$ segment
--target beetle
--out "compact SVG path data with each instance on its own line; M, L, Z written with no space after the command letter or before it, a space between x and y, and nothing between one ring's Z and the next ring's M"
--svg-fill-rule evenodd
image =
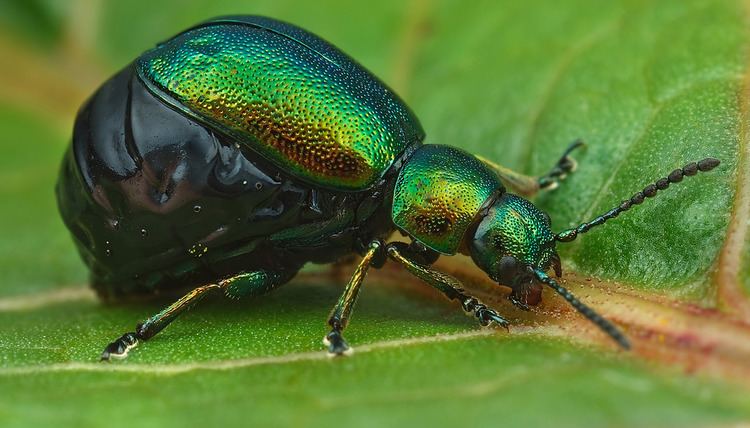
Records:
M413 112L395 93L363 67L326 41L291 24L256 16L226 16L200 23L147 51L103 84L81 108L75 120L72 143L63 159L56 192L60 212L91 275L91 284L103 300L192 289L182 298L106 346L101 360L125 357L131 348L155 335L207 294L220 292L232 299L261 295L291 280L306 262L329 263L356 252L362 257L328 319L329 332L323 339L331 355L344 355L351 350L343 336L367 270L391 260L455 301L481 324L510 325L502 315L465 291L458 280L430 267L441 256L467 254L493 281L511 288L510 302L523 309L538 303L542 285L549 286L626 350L630 343L617 327L584 304L546 273L552 268L558 278L562 273L556 243L571 241L688 176L715 168L720 162L710 157L676 170L592 221L556 234L550 230L550 217L526 199L540 190L556 187L577 164L569 154L582 143L572 143L549 173L538 177L526 176L451 146L424 144L425 133ZM412 242L386 242L393 231L399 231Z

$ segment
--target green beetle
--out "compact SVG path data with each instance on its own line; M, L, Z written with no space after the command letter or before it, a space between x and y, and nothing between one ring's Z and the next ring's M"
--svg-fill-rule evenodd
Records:
M260 295L289 281L306 262L329 263L355 252L363 256L327 322L331 330L324 338L331 355L342 355L350 349L343 337L367 269L392 260L460 304L482 324L509 325L501 315L464 291L457 280L430 267L438 257L465 253L496 282L511 287L510 301L524 309L538 301L541 283L552 288L626 349L629 342L616 327L583 304L545 273L550 269L562 274L555 244L572 240L687 176L714 168L720 162L709 158L676 170L605 214L574 229L553 234L548 216L522 197L556 186L576 166L569 154L582 143L573 143L549 173L537 178L521 175L453 147L423 144L424 132L416 117L403 101L367 70L327 42L295 26L264 17L231 16L203 22L150 49L101 86L81 109L76 119L72 144L65 156L57 188L59 210L91 272L92 284L103 299L192 288L188 294L107 346L101 358L123 357L140 341L151 338L207 293L220 292L232 298ZM411 238L412 243L385 242L396 229Z

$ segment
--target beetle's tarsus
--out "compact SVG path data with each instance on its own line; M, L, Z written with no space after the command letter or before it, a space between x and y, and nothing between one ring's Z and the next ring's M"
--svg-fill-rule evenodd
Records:
M554 167L546 175L539 177L538 182L539 188L547 190L551 190L557 187L561 181L565 179L568 174L576 170L578 165L575 159L570 156L570 153L579 148L585 146L582 140L578 139L571 144L565 151Z
M482 326L488 326L493 322L499 325L507 328L510 324L506 319L499 314L493 309L489 308L472 296L464 296L464 299L461 304L465 312L474 314Z
M139 342L137 333L132 332L126 333L116 340L108 345L102 353L99 361L109 361L112 359L123 359L127 357L129 351L137 346Z
M476 316L479 320L481 325L485 326L489 326L493 322L496 324L505 328L509 328L510 323L505 318L500 315L494 310L482 305L483 307L478 308L476 312Z
M340 331L336 330L331 330L323 339L323 344L328 347L328 355L332 357L341 356L345 356L349 355L353 352L352 348L348 345Z
M571 173L576 171L578 167L578 163L574 158L570 157L566 157L562 166L564 169ZM560 178L565 178L565 175Z

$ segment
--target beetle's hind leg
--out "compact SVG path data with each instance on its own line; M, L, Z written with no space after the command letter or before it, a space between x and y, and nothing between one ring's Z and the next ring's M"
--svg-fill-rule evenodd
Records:
M146 341L162 330L184 312L193 306L211 292L221 291L230 298L237 298L261 294L268 291L274 287L283 283L292 275L282 276L261 270L252 272L239 274L216 283L199 287L191 291L171 305L145 321L137 325L135 332L128 332L107 346L101 355L101 360L109 360L113 358L125 358L130 350L138 345L139 341Z
M543 189L548 190L554 189L567 175L575 170L577 166L577 162L570 156L571 152L580 147L585 146L581 140L577 140L568 147L555 165L547 174L537 177L530 176L519 173L495 163L480 156L475 156L497 173L503 183L516 193L527 197L531 197L539 191Z
M170 323L180 314L198 302L210 292L221 289L220 284L211 284L196 288L162 311L143 322L137 325L135 332L129 332L124 334L119 338L107 346L101 355L101 360L109 360L114 357L120 359L127 357L129 350L137 346L140 340L147 340L163 329Z

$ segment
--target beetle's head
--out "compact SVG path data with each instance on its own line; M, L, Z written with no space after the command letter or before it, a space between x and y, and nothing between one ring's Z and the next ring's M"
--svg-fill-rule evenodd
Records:
M534 267L546 271L551 265L556 273L560 274L560 260L555 250L555 236L550 228L550 217L525 199L509 193L502 194L479 220L469 245L470 254L475 263L495 281L511 287L520 283L529 283L532 279L528 267Z
M576 309L613 338L624 348L631 346L624 335L612 324L580 301L571 293L545 273L551 266L557 275L561 274L560 261L555 249L556 242L570 242L593 228L601 225L625 212L673 184L681 182L685 176L692 176L700 172L710 171L721 163L717 159L707 158L678 169L622 202L617 206L589 221L556 234L551 231L549 217L528 201L515 195L504 193L475 221L473 236L468 236L467 246L473 261L494 280L512 288L514 292L543 284L553 289L564 298ZM511 300L525 308L526 302L512 299L519 297L511 293Z

